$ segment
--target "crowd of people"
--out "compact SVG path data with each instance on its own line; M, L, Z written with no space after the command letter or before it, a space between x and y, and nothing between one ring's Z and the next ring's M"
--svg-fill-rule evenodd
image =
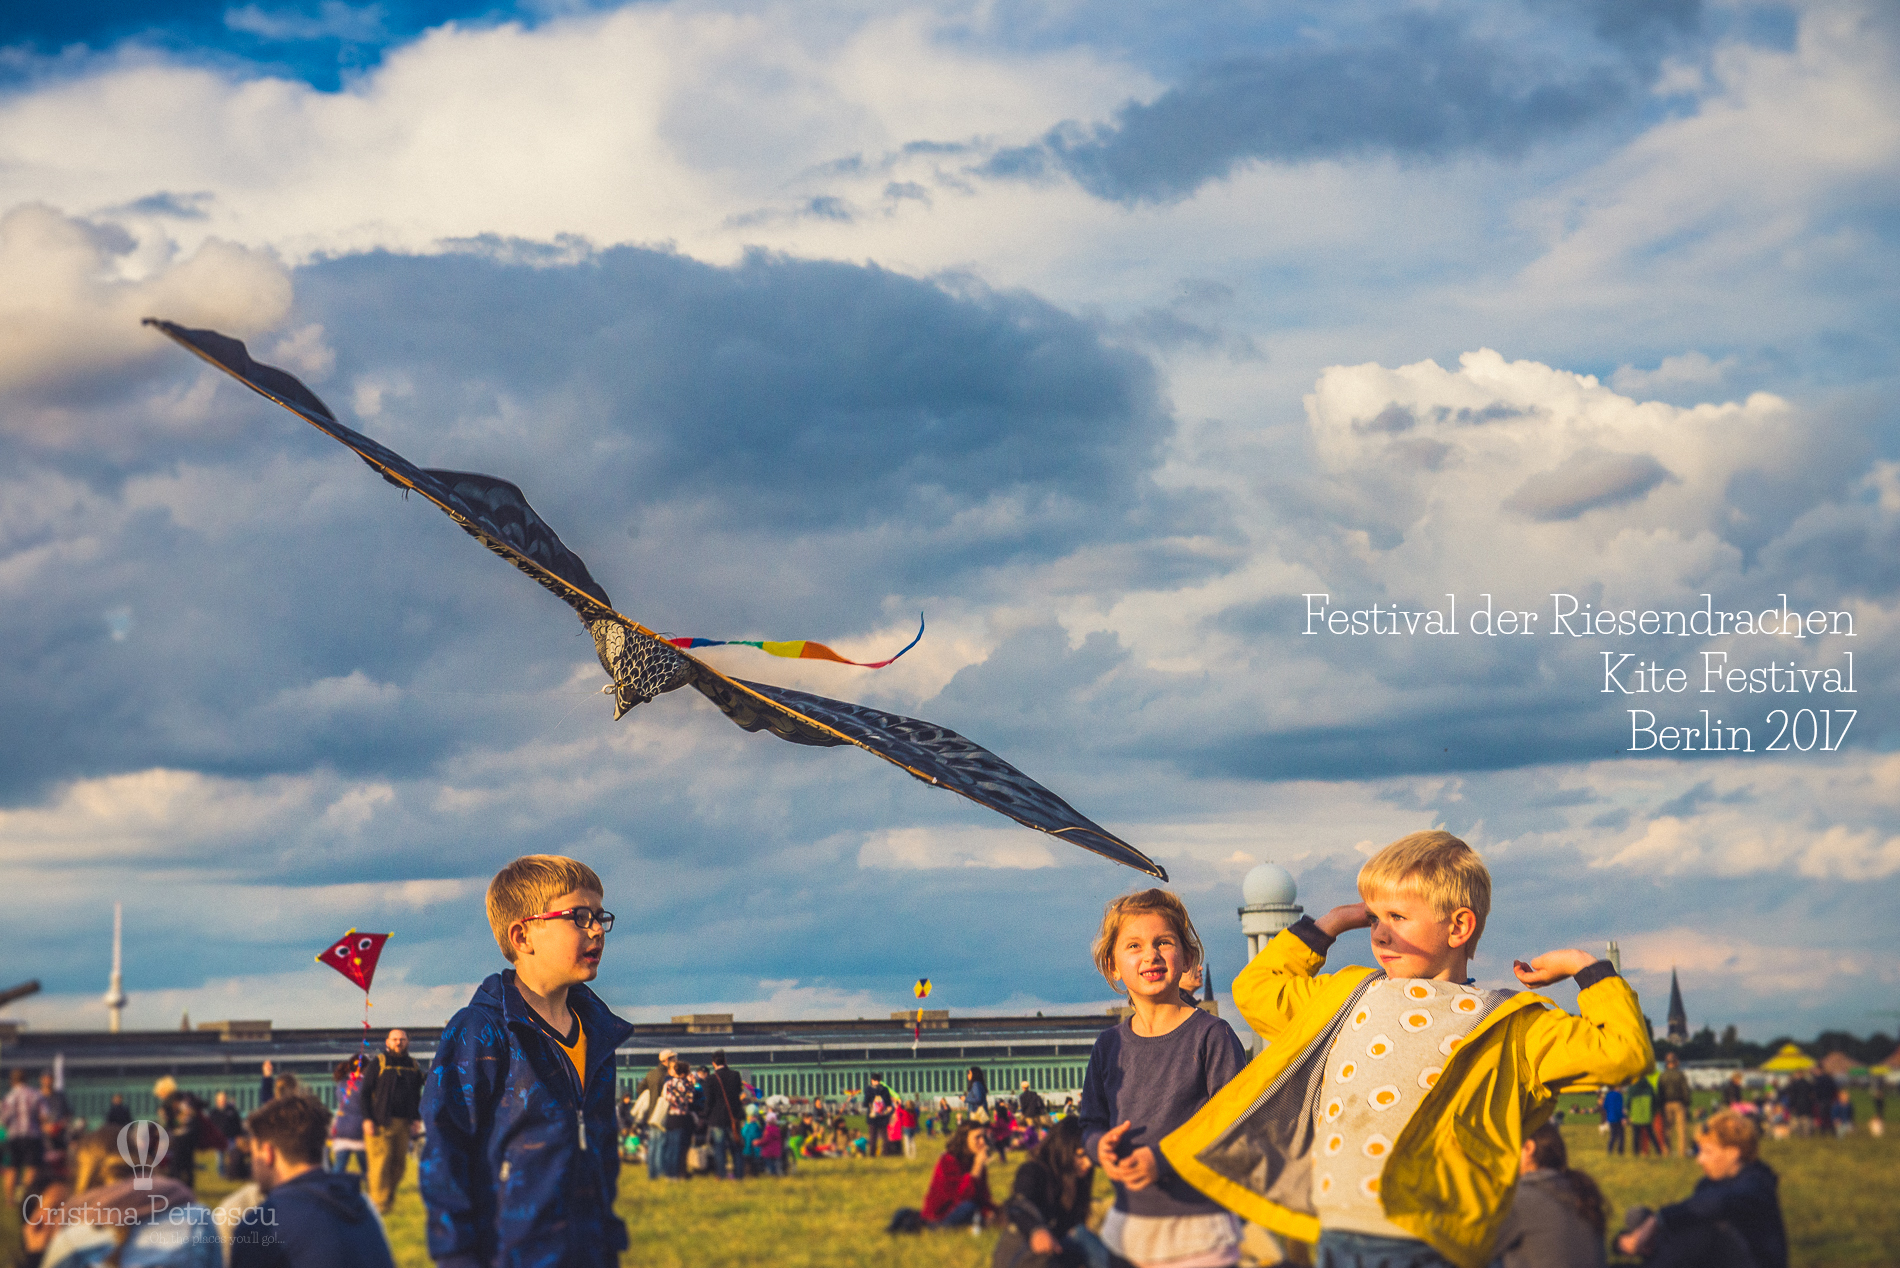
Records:
M609 1268L629 1245L615 1206L622 1163L644 1163L652 1182L777 1178L820 1158L916 1158L918 1138L943 1140L919 1208L898 1211L891 1231L997 1227L994 1268L1230 1268L1239 1263L1244 1221L1314 1247L1320 1268L1440 1268L1486 1262L1504 1268L1593 1268L1605 1262L1609 1205L1566 1148L1552 1088L1593 1083L1611 1152L1692 1154L1704 1175L1684 1201L1629 1213L1613 1246L1655 1268L1711 1263L1787 1268L1776 1175L1758 1156L1762 1134L1852 1131L1845 1093L1820 1073L1753 1097L1737 1078L1703 1109L1673 1055L1655 1074L1639 1001L1611 964L1576 950L1552 951L1512 966L1525 991L1482 990L1467 973L1490 910L1489 875L1468 845L1441 831L1394 841L1360 870L1359 899L1279 933L1232 984L1237 1009L1267 1047L1250 1061L1231 1025L1197 1003L1204 950L1182 899L1158 888L1111 901L1089 953L1128 1008L1094 1043L1080 1097L1055 1108L1028 1084L1000 1097L974 1066L957 1101L898 1097L878 1074L837 1102L760 1098L719 1051L698 1069L670 1050L623 1096L613 1058L633 1031L590 990L612 921L598 876L574 859L530 855L505 867L488 888L488 920L507 963L444 1028L426 1079L401 1032L334 1067L334 1110L265 1063L255 1111L242 1116L224 1091L207 1103L165 1078L154 1089L166 1150L118 1097L97 1129L75 1118L53 1080L16 1071L0 1108L6 1201L21 1201L31 1268L137 1263L152 1268L374 1268L393 1263L383 1222L414 1151L431 1259L454 1266L526 1262ZM1323 969L1338 938L1368 928L1376 968ZM214 1207L198 1201L196 1157L208 1150L236 1189ZM1574 1016L1535 991L1568 978L1579 988ZM991 1191L993 1169L1013 1152L1022 1159L1002 1200ZM1106 1175L1114 1196L1098 1222L1091 1207L1094 1173Z
M789 1175L801 1160L898 1157L915 1160L919 1140L948 1139L965 1123L980 1131L993 1157L1006 1158L1010 1149L1031 1150L1038 1145L1052 1122L1043 1098L1024 1081L1017 1097L991 1099L980 1067L967 1070L965 1095L955 1103L941 1096L932 1104L894 1094L879 1073L872 1073L866 1085L830 1102L823 1098L761 1097L727 1061L723 1050L712 1052L709 1063L696 1067L667 1048L637 1086L621 1095L617 1110L622 1161L644 1165L650 1180L683 1180L699 1176L733 1180ZM1071 1097L1064 1110L1072 1115L1076 1104Z
M1696 1113L1692 1088L1674 1052L1666 1055L1663 1069L1599 1091L1597 1109L1609 1154L1690 1156L1690 1124L1723 1109L1755 1123L1758 1134L1776 1138L1853 1135L1859 1125L1852 1093L1825 1070L1795 1072L1783 1081L1762 1080L1750 1088L1742 1071L1734 1071L1720 1085L1713 1100ZM1883 1135L1887 1079L1882 1074L1868 1080L1872 1114L1866 1127L1871 1135Z
M254 1112L240 1115L228 1090L215 1092L210 1104L166 1075L154 1084L155 1118L137 1121L118 1093L96 1128L75 1115L48 1075L33 1089L24 1071L15 1070L0 1115L5 1134L4 1197L22 1211L21 1260L28 1268L87 1268L135 1264L142 1268L302 1268L303 1264L393 1268L393 1259L377 1206L361 1193L361 1178L331 1168L333 1137L344 1117L307 1092L291 1073L276 1074L265 1062ZM221 1178L242 1182L214 1206L197 1196L199 1154L214 1153ZM353 1060L338 1070L339 1083L388 1078L383 1061ZM369 1103L401 1109L400 1097L371 1097ZM400 1062L405 1041L392 1038L389 1050Z

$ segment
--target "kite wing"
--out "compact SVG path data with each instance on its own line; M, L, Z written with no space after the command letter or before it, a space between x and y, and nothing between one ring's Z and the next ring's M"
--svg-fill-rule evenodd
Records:
M573 607L593 637L599 659L612 680L616 720L638 704L690 683L746 731L767 730L787 741L814 746L853 745L879 756L931 785L946 788L1013 819L1165 881L1166 871L1138 850L1083 817L1060 798L1001 759L953 731L934 724L798 691L732 679L614 609L604 590L511 482L480 474L420 468L392 450L340 423L318 396L288 372L253 361L241 340L148 317L145 323L348 447L389 482L427 497L473 537ZM801 658L843 659L816 655L800 647Z
M607 595L580 560L528 504L520 489L510 482L479 474L423 469L370 438L340 423L327 405L295 377L278 368L254 362L242 342L210 330L188 328L149 317L143 321L270 400L295 413L346 446L391 483L418 492L446 512L459 526L575 608L584 622L616 615Z
M747 731L768 730L791 742L814 745L853 744L899 766L920 780L958 793L1019 822L1166 881L1166 871L1140 851L1085 818L1055 794L992 753L950 729L932 723L790 689L728 678L695 663L692 685Z

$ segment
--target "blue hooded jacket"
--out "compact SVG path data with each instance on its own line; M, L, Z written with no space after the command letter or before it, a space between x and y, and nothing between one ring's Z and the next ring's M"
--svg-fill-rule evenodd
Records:
M515 987L515 973L510 970L488 977L442 1033L422 1095L421 1113L427 1136L419 1161L418 1182L427 1210L427 1251L441 1268L612 1268L629 1242L624 1223L613 1212L620 1163L617 1145L615 1052L633 1026L615 1015L586 986L571 987L566 1001L587 1036L585 1100L567 1056L540 1026Z

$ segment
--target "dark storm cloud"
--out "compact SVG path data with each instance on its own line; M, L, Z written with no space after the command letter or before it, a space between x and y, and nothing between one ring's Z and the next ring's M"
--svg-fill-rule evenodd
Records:
M650 250L617 247L569 269L538 268L469 255L438 257L359 256L316 265L299 276L300 312L326 325L346 373L360 380L400 370L414 390L390 406L410 434L512 400L540 416L522 425L533 452L517 458L611 495L622 513L661 501L703 501L763 529L788 532L898 520L942 525L972 504L1012 496L1029 509L1010 546L1053 555L1135 506L1170 425L1146 359L1108 348L1089 325L1031 296L977 291L961 295L877 268L753 255L729 270ZM587 428L587 453L549 451L557 429ZM440 438L428 441L435 463L466 462L504 454L455 455ZM553 422L554 408L574 413L579 421Z
M422 463L512 478L629 612L662 627L729 637L841 637L881 623L893 592L953 593L987 571L1057 559L1085 544L1128 542L1128 575L1179 576L1208 562L1173 558L1165 542L1180 505L1154 492L1148 475L1171 425L1146 360L1106 345L1090 325L1028 295L952 291L873 268L756 256L726 270L660 252L620 248L566 264L506 262L480 254L344 257L302 270L290 329L324 325L336 368L313 383L342 417ZM0 615L12 654L0 666L0 795L17 802L61 780L159 765L246 776L313 767L413 776L469 742L515 744L571 709L564 680L593 654L572 614L472 544L430 506L402 498L323 436L244 390L220 382L200 428L143 430L130 453L35 454L34 488L69 487L70 497L13 507L0 557L45 576ZM132 416L206 372L178 354L106 412ZM253 343L268 361L275 336Z
M1530 13L1551 23L1538 40L1484 32L1474 18L1417 12L1393 16L1374 28L1199 64L1152 102L1126 104L1109 123L1060 125L1035 145L999 152L985 167L991 176L1025 178L1063 172L1100 198L1131 203L1175 200L1253 160L1287 163L1379 155L1431 160L1468 152L1507 158L1631 109L1667 50L1698 25L1698 0L1659 5L1614 0L1608 3L1531 4Z

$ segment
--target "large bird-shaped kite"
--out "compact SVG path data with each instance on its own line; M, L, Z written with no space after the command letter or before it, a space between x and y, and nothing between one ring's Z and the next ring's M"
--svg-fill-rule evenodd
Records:
M949 789L1027 825L1165 881L1166 870L1135 848L1085 818L1055 794L980 746L939 725L786 688L729 678L686 652L684 646L708 645L707 640L667 639L615 610L606 593L512 483L482 474L420 468L375 441L341 424L327 406L293 375L253 361L241 340L148 317L145 322L262 395L293 412L352 450L391 483L417 492L442 509L458 526L573 607L592 636L601 665L610 677L616 720L634 707L689 683L746 731L766 730L793 743L817 746L855 745L891 762L931 785ZM800 649L805 657L844 660L817 643ZM770 644L764 649L782 655L800 655L788 645Z

